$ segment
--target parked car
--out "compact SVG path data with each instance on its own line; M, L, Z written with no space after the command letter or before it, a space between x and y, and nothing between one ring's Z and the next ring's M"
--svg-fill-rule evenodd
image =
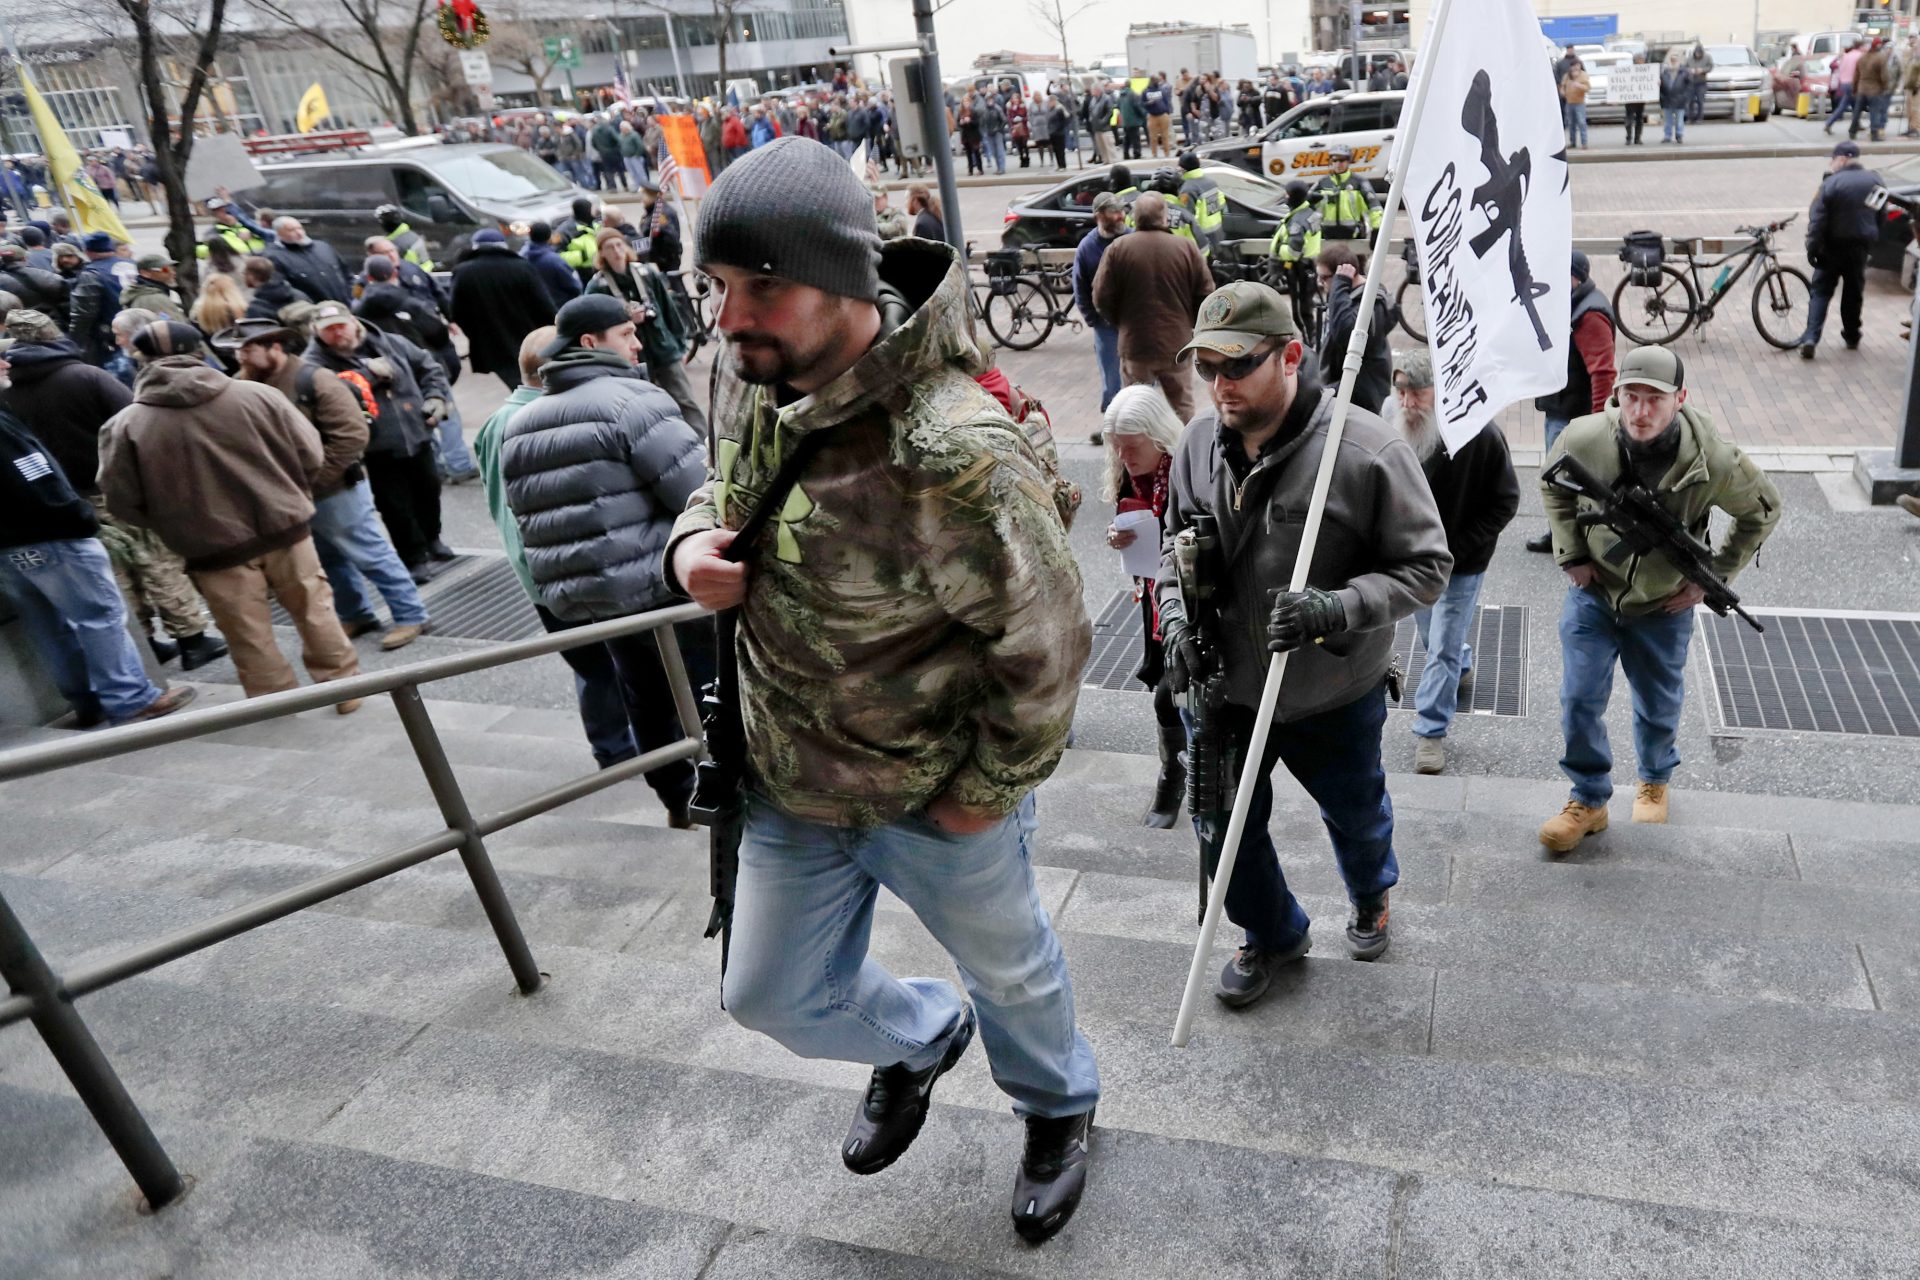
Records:
M1759 95L1759 119L1764 120L1772 113L1773 101L1771 72L1751 49L1744 45L1708 45L1706 49L1714 64L1707 77L1706 114L1710 116L1724 111L1732 119L1744 118L1750 97Z
M1327 147L1334 142L1345 143L1353 148L1352 173L1385 181L1393 139L1406 95L1404 91L1369 92L1343 91L1310 99L1279 117L1253 136L1219 141L1195 148L1204 163L1227 165L1282 183L1293 178L1317 178L1328 171Z
M1098 194L1111 188L1106 170L1078 175L1044 190L1026 193L1010 201L1003 221L1002 248L1074 248L1096 222L1090 206ZM1265 180L1237 167L1218 164L1203 164L1204 172L1219 184L1227 199L1223 226L1228 239L1270 239L1284 218L1285 194L1281 184ZM1135 181L1145 182L1152 171L1142 162L1133 162Z
M351 263L364 257L364 238L379 229L371 211L383 204L398 204L414 230L423 235L436 262L450 263L465 251L472 233L485 227L505 228L534 221L557 222L570 215L571 200L585 192L530 153L508 144L479 143L429 146L395 153L368 152L332 153L282 164L260 166L261 183L237 194L245 203L299 218L309 235L330 245Z
M1872 166L1881 176L1888 197L1880 212L1879 236L1870 250L1868 265L1898 272L1904 285L1909 284L1912 267L1909 249L1915 242L1914 221L1916 210L1920 210L1920 155L1911 155L1886 164L1876 164Z
M1612 71L1619 66L1632 65L1632 54L1628 52L1603 50L1590 56L1582 56L1581 60L1590 77L1587 118L1590 124L1624 121L1624 105L1607 101L1608 85ZM1657 103L1653 111L1657 116Z

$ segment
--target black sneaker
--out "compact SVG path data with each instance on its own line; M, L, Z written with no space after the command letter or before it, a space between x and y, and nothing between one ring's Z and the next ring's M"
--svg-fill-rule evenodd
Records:
M177 658L181 652L178 644L166 638L148 636L149 643L156 662L163 665Z
M1308 930L1302 933L1295 945L1283 951L1264 951L1251 947L1242 947L1221 971L1215 995L1227 1006L1237 1008L1244 1007L1258 1000L1267 991L1274 969L1308 955L1311 945L1311 936Z
M938 1063L922 1071L912 1071L899 1064L876 1068L843 1145L843 1160L849 1170L865 1176L882 1171L896 1161L911 1146L926 1118L933 1084L962 1058L975 1033L974 1010L968 1005L957 1029L951 1034L948 1047Z
M456 553L441 540L434 540L428 544L428 554L430 559L440 561L450 561L457 558Z
M1025 1117L1027 1133L1023 1155L1017 1169L1011 1216L1017 1234L1031 1243L1041 1243L1058 1233L1073 1216L1084 1190L1095 1112L1091 1111L1061 1118Z
M1816 353L1816 345L1811 342L1803 342L1798 349L1801 356L1804 360L1811 360L1815 359Z
M1370 961L1382 955L1389 946L1389 920L1388 893L1382 893L1378 898L1355 906L1346 931L1350 957L1356 960Z
M1540 553L1550 553L1553 549L1552 533L1548 532L1527 540L1524 545L1529 552Z

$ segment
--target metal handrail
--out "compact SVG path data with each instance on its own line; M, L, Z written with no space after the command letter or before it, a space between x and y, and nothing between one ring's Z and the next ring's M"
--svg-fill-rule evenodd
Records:
M407 685L424 684L709 616L699 605L685 604L501 645L468 654L453 655L261 696L222 706L189 710L158 720L91 732L65 741L24 746L0 752L0 782L125 755L132 752L393 691ZM697 713L690 692L687 705L676 708L697 721Z
M29 1018L154 1209L176 1200L187 1187L75 1008L74 999L456 849L523 995L534 993L543 981L484 846L484 836L673 761L704 754L698 710L671 626L708 616L691 603L581 627L469 654L448 656L75 738L0 752L0 781L28 777L379 694L389 694L446 825L442 831L404 848L376 855L63 974L55 973L0 893L0 970L13 994L0 1005L0 1027ZM419 685L653 630L684 736L627 761L574 779L481 817L472 814L419 692Z

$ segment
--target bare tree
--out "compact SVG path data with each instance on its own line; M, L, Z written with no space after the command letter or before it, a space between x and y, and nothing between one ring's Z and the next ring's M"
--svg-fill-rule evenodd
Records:
M542 34L530 23L515 16L491 23L493 35L486 48L491 60L521 74L532 82L539 105L551 105L547 81L560 65L557 55L549 56Z
M1068 51L1067 28L1071 22L1098 4L1101 0L1087 0L1070 8L1063 4L1063 0L1029 0L1029 10L1034 19L1058 39L1063 57L1063 72L1070 72L1074 64Z
M169 253L180 264L179 287L184 301L190 306L197 293L198 278L192 201L186 187L187 167L196 137L194 124L211 76L224 27L227 0L209 0L204 10L192 3L170 7L147 0L114 0L131 25L135 45L140 93L167 203L169 228L165 240ZM163 57L184 65L186 81L178 87L178 130L172 123L174 108L162 70Z
M407 134L420 132L413 106L414 84L420 68L422 35L428 28L434 0L313 0L290 9L279 0L249 0L256 11L317 43L383 86L379 94Z

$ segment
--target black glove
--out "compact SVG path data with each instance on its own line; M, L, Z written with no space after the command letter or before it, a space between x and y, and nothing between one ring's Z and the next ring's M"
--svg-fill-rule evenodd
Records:
M1205 659L1200 645L1198 632L1185 614L1183 605L1177 601L1170 601L1162 605L1160 618L1163 649L1171 690L1176 694L1185 694L1195 680L1203 679L1207 673Z
M1314 588L1298 593L1284 590L1277 592L1268 627L1269 651L1276 653L1285 653L1309 643L1316 643L1347 628L1344 608L1337 594Z

